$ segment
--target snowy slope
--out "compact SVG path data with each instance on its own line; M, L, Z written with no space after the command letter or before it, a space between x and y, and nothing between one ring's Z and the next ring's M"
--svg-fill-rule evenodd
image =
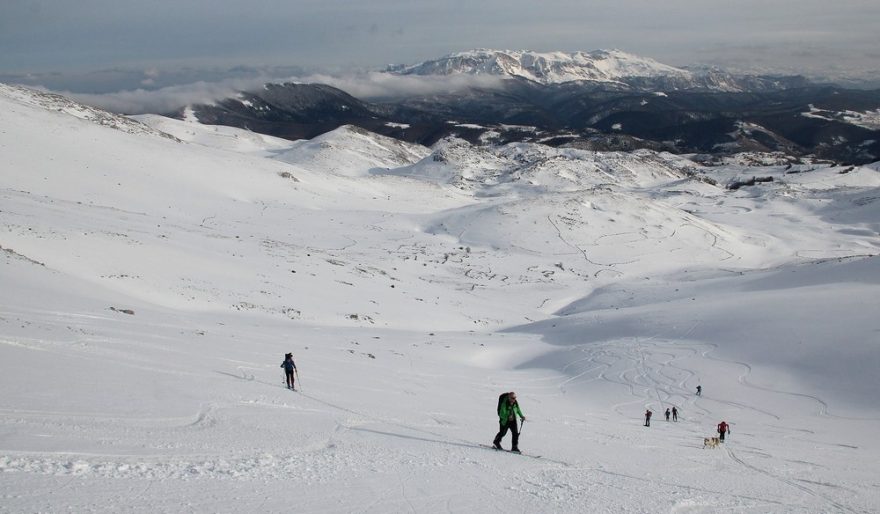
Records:
M157 130L173 136L180 140L200 145L228 150L233 150L240 153L252 153L259 156L271 156L289 149L294 146L295 142L238 128L213 125L204 125L197 122L178 120L150 114L129 117Z
M309 142L285 142L237 131L150 117L142 120L154 129L129 131L42 105L39 94L0 88L0 282L0 511L19 512L489 512L873 512L880 509L876 465L880 450L872 432L880 413L877 401L880 199L880 167L700 165L679 157L648 152L606 154L519 144L490 149L451 139L430 150L343 128ZM495 405L499 392L517 390L525 415L520 456L485 449L497 429ZM300 392L285 390L279 365L288 350L297 358ZM733 425L730 440L719 450L701 448L722 418ZM661 412L674 405L682 412L680 422L665 422ZM646 407L655 412L652 428L641 426ZM753 177L774 179L727 190Z
M135 134L149 133L166 137L170 137L170 135L154 130L134 119L115 114L79 103L60 95L46 92L38 92L24 87L4 84L0 83L0 96L18 103L66 114L84 120L130 133Z
M358 127L346 125L310 140L298 142L289 149L277 156L278 160L346 176L363 176L373 172L377 172L410 164L422 158L430 152L427 148L369 132Z

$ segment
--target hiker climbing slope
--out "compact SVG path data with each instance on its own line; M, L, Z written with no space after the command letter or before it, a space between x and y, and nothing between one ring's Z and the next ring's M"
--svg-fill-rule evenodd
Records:
M286 380L287 388L295 391L295 386L294 373L296 370L296 366L293 360L292 353L286 353L285 356L285 360L281 363L280 367L284 368Z
M719 438L721 442L725 441L725 435L730 433L730 428L726 421L722 421L722 422L718 424L717 429L718 435L719 433Z
M499 424L500 428L493 442L493 447L497 449L502 449L501 445L501 441L509 429L512 434L512 444L511 451L516 452L520 451L518 447L519 434L519 430L517 426L517 414L524 422L525 418L521 411L517 401L516 393L511 392L500 394L497 412L499 417Z

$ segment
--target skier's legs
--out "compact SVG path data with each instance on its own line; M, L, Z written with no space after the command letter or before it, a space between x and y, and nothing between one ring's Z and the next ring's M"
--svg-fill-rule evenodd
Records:
M518 451L519 430L518 429L516 420L515 419L509 423L510 430L512 434L512 451Z
M508 425L500 422L500 429L493 442L493 446L499 446L503 438L506 434L508 430Z

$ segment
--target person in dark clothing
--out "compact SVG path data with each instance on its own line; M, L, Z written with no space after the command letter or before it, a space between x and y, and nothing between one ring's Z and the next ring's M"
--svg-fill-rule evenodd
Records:
M698 385L696 388L696 394L697 396L701 396L702 389L701 385Z
M645 425L643 426L650 427L650 420L653 412L648 409L645 414Z
M517 426L517 415L524 421L526 418L522 413L518 404L515 392L504 393L500 399L498 407L499 424L500 428L492 443L495 449L502 450L501 441L506 435L509 429L512 435L512 452L519 452L518 444L519 436L519 430Z
M665 418L667 422L670 420L671 411L668 407L665 412Z
M717 431L719 435L719 440L724 443L725 440L725 435L730 433L730 429L726 421L723 421L717 425Z
M294 362L292 357L292 353L285 354L285 359L280 366L280 367L284 368L286 379L287 389L295 390L294 372L296 371L296 366Z
M676 407L673 407L672 409L672 413L673 421L676 422L678 421L678 412Z

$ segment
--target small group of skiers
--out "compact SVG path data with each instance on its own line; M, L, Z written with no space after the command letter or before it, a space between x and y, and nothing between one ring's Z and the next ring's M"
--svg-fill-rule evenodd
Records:
M671 409L666 407L665 413L665 417L666 421L670 421L670 416L674 422L678 422L678 409L674 406ZM647 409L645 413L645 422L644 426L650 427L650 420L653 414L651 410ZM702 390L702 386L698 385L696 388L696 395L701 397Z
M723 421L717 425L717 432L719 435L719 439L722 443L725 439L725 435L730 433L730 428L726 421ZM674 422L678 422L678 409L674 406L671 409L666 407L665 414L665 418L667 422L670 421L670 416ZM650 422L653 412L648 408L645 413L645 420L644 427L650 427ZM699 384L696 389L696 395L701 397L702 388Z
M670 421L670 416L674 422L678 422L678 409L674 405L671 409L667 408L664 413L666 421ZM650 428L650 420L653 414L653 412L648 408L645 413L645 426Z

